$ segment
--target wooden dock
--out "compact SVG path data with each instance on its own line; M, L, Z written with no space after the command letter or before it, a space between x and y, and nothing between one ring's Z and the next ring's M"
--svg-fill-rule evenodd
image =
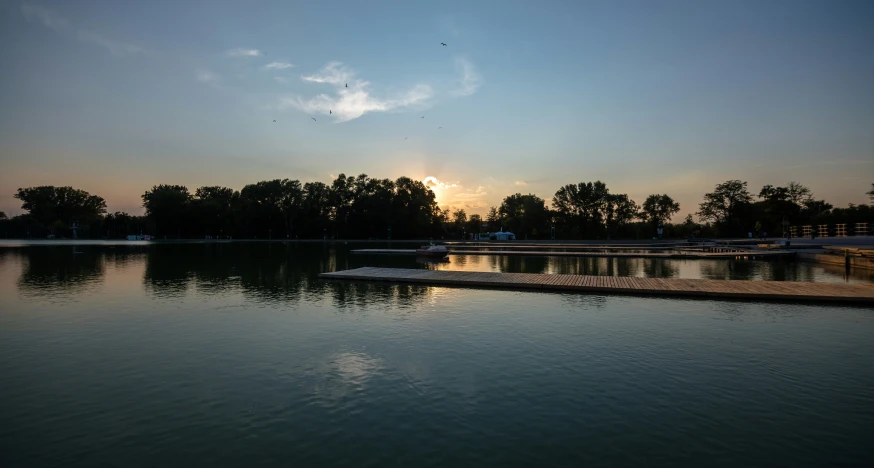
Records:
M574 251L570 252L562 251L529 251L507 250L500 251L456 250L451 249L448 255L495 256L578 257L585 258L653 258L676 259L718 259L794 257L796 252L767 250L761 251L732 251L718 252L688 251L668 253L664 252L596 252ZM412 249L357 249L350 252L354 254L407 255L416 255L416 251Z
M861 304L874 304L874 284L856 284L768 281L688 279L673 279L552 274L505 273L363 267L356 269L320 274L323 279L375 282L414 283L433 286L482 287L552 291L591 292L611 294L652 295L710 298L785 301L852 303Z

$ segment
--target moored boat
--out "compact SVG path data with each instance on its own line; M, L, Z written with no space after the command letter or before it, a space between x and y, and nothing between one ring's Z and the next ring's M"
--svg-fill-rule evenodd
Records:
M432 245L430 246L424 246L416 250L416 254L422 256L430 257L443 258L447 256L449 252L445 246L439 245Z

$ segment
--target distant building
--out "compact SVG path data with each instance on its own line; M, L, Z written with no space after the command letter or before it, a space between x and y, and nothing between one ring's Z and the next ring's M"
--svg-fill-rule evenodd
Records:
M489 238L493 237L496 240L500 241L505 240L503 241L510 240L515 240L516 238L515 234L511 232L507 232L502 231L491 234L493 235Z
M477 240L493 240L502 241L515 240L516 238L515 234L511 232L499 231L500 232L484 233L480 233Z

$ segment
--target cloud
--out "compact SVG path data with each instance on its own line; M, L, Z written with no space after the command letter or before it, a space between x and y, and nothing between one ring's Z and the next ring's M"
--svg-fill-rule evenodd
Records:
M205 83L215 83L219 80L219 76L209 70L201 69L197 71L196 76L198 81Z
M460 96L468 96L474 94L481 85L482 83L482 78L472 63L464 57L455 57L455 64L456 70L460 73L461 77L459 81L459 87L451 93Z
M471 189L465 190L460 183L449 183L441 181L433 176L429 176L422 180L425 185L435 191L442 209L447 208L452 210L461 208L474 210L488 207L489 205L485 199L487 192L487 187L483 186L479 186L475 189Z
M82 29L78 31L77 36L79 40L101 46L109 50L112 55L117 56L123 56L149 52L142 47L134 44L112 40L92 31Z
M475 189L471 190L457 191L451 190L441 197L443 202L447 204L453 209L463 208L470 210L475 210L488 207L489 203L484 199L487 195L487 188L483 186L479 186ZM458 186L459 190L462 187Z
M521 187L529 185L524 181L519 180L514 182L514 185L517 186Z
M78 40L100 46L107 49L113 56L123 56L149 52L148 50L135 44L118 41L106 37L96 32L85 29L80 29L75 33ZM21 7L22 12L28 21L36 19L59 34L64 33L71 27L71 22L54 11L34 4L23 4Z
M433 189L437 188L444 189L460 187L459 183L453 183L451 184L439 181L435 176L429 176L422 180L425 186Z
M238 48L234 48L227 51L227 55L234 57L257 57L262 55L261 51L256 49Z
M324 68L317 73L309 76L302 76L301 78L305 81L320 83L335 84L335 85L346 84L354 76L354 72L346 67L341 62L333 61L327 64Z
M369 112L385 112L424 104L433 94L431 87L426 84L417 84L410 89L391 98L377 98L371 94L369 82L357 79L355 72L339 62L330 62L321 70L313 75L301 76L302 80L309 82L332 85L336 86L335 95L320 94L308 100L304 100L299 97L286 97L280 100L279 108L293 107L298 108L308 113L320 113L324 114L330 111L336 122L343 122L355 119Z
M274 61L264 66L264 70L282 70L290 68L294 66L293 64L285 62L278 62Z
M22 4L21 9L23 14L28 21L36 19L43 23L45 26L50 28L59 33L66 29L69 25L69 21L54 11L34 4Z

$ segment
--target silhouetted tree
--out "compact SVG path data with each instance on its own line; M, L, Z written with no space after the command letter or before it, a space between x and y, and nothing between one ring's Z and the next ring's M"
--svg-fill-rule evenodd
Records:
M466 227L467 219L467 215L464 209L456 209L452 214L452 222L453 234L457 236L461 235Z
M488 231L492 232L500 230L501 224L500 216L498 212L498 208L493 206L494 207L490 207L486 218L486 222L488 226Z
M205 235L218 236L226 234L230 235L234 233L235 210L240 198L240 193L230 188L218 186L205 186L196 189L192 205L193 216L192 220L196 222Z
M637 215L638 205L625 194L610 194L608 189L602 181L591 182L565 185L558 190L553 198L553 207L555 211L555 217L559 232L564 237L576 238L583 237L599 237L606 233L609 237L616 234L619 227L628 223Z
M740 223L738 216L751 202L752 198L747 189L747 183L739 180L731 180L715 186L714 192L705 194L704 200L699 206L698 216L705 220L711 220L726 227L728 235L736 231L736 224Z
M602 207L602 217L604 220L608 238L616 236L620 227L632 221L637 215L640 208L636 203L625 194L608 194L605 197Z
M524 195L518 193L505 197L498 209L498 213L505 229L516 234L517 238L522 239L530 237L535 238L548 233L549 212L544 200L532 194Z
M106 204L103 198L78 189L67 186L62 187L46 186L19 188L13 197L22 201L21 208L27 211L38 222L44 226L50 226L59 223L67 224L72 222L85 223L98 220L101 215L106 212Z
M815 199L810 189L794 181L783 187L765 185L758 195L759 201L753 203L745 182L734 180L717 185L699 206L701 219L715 223L696 224L689 215L683 224L667 224L680 207L668 195L652 194L640 207L625 194L611 194L603 182L584 182L562 186L552 199L552 210L536 195L513 194L505 198L499 207L491 207L485 219L459 208L452 213L438 208L434 192L422 182L404 176L396 180L371 178L365 174L349 177L341 174L329 184L277 178L246 185L240 192L221 186L199 186L192 195L184 185L157 185L142 195L146 216L134 216L121 212L106 214L106 202L100 197L69 187L29 187L14 194L28 213L10 218L0 211L2 236L39 237L49 234L65 235L68 223L77 222L79 237L100 236L119 238L129 234L151 233L163 237L194 237L226 235L238 237L316 238L337 236L350 239L391 237L402 239L460 235L465 228L472 233L504 229L515 232L520 238L549 237L552 225L562 238L633 237L641 233L642 225L631 221L636 217L650 223L663 222L670 235L716 235L715 225L725 235L747 230L759 222L762 230L777 232L784 216L794 225L874 222L874 207L867 205L836 208L824 201ZM868 195L874 197L873 183Z
M639 216L642 221L648 222L656 225L660 223L667 223L671 218L675 214L680 211L680 205L669 196L665 194L652 194L647 197L642 206Z
M146 211L146 215L154 222L157 236L181 237L183 233L183 227L188 227L189 223L188 219L191 197L187 187L178 185L167 185L163 184L155 186L142 195L143 205Z
M481 215L476 214L472 214L469 218L467 224L467 231L471 233L478 233L482 232L483 223Z

